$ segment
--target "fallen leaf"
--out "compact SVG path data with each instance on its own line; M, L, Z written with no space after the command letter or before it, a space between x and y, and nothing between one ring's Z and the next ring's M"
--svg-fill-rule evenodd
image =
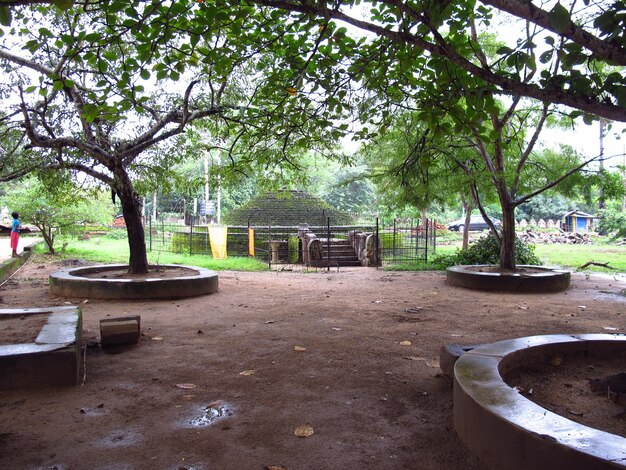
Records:
M330 328L335 331L341 331L341 328L335 327Z
M403 310L407 313L411 313L413 314L418 313L424 309L423 307L410 307L412 308L407 308Z
M604 330L611 331L616 331L620 328L612 327L603 327Z
M559 366L561 365L563 361L562 357L558 356L555 356L550 359L549 363L554 366Z
M586 309L586 306L582 305L577 306L581 309L584 309L582 310Z
M81 303L86 304L90 302L88 301L90 300L86 299Z
M196 384L188 383L179 383L174 386L180 389L193 389L197 388L197 386Z
M282 466L276 466L272 465L270 466L264 466L264 470L287 470L287 468Z
M379 304L384 302L381 300L373 300L372 303L374 303Z
M406 340L402 341L399 344L403 346L410 346L412 343L410 341Z
M254 374L255 372L255 370L251 369L247 370L244 370L238 374L244 376L249 376Z
M272 324L276 322L273 320L269 320L264 323L266 324Z
M295 345L294 350L300 352L306 351L306 348L301 346L296 346Z
M161 341L165 338L159 336L155 336L150 338L153 340L156 341Z
M428 367L435 368L439 369L440 367L439 361L437 360L430 361L428 360L425 362Z
M404 357L404 359L416 361L426 361L426 359L421 357L411 356L406 356L408 357Z
M195 397L195 395L191 394L185 394L187 395L183 395L181 398L185 400L193 400Z
M518 308L524 310L528 310L529 308L528 306L524 305L518 305Z
M314 434L314 430L312 426L305 424L306 425L301 425L297 427L294 433L296 436L306 438L304 437L309 437Z

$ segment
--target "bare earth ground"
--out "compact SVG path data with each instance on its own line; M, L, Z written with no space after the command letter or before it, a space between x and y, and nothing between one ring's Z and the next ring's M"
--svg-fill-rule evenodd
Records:
M476 292L446 286L443 273L392 273L366 267L314 272L219 273L220 288L217 294L175 301L106 301L58 298L48 294L47 275L59 266L31 260L0 289L1 307L45 307L72 303L83 307L85 338L97 339L100 319L128 314L140 314L143 335L140 344L122 351L106 352L97 346L86 349L86 380L80 387L31 391L0 392L0 469L260 469L277 465L287 469L486 469L463 445L452 428L452 381L438 370L439 347L451 343L475 344L534 334L624 331L626 324L626 297L618 295L626 283L607 278L574 275L573 288L561 294L527 295ZM315 432L309 437L297 437L293 431L307 423ZM212 421L206 418L208 405L223 415Z

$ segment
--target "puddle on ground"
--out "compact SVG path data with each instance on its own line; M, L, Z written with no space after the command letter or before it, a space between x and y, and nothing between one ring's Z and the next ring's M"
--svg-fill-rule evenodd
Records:
M594 292L593 296L593 300L606 301L622 303L626 303L626 288L625 290L611 291L606 290L602 290Z
M211 425L225 417L229 417L233 415L232 407L223 402L214 402L201 408L199 416L189 421L189 424L194 427L203 427Z
M137 444L142 441L142 435L139 430L131 428L126 428L113 431L110 434L99 441L98 446L104 448L112 448L123 447Z

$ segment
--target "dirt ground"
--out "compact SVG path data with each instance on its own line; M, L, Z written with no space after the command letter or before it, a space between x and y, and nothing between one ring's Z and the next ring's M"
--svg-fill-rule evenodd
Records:
M619 295L626 283L609 277L574 275L573 288L560 294L532 295L475 292L446 286L443 273L394 273L365 267L313 272L219 273L220 290L213 295L174 301L100 301L93 299L53 297L48 293L47 276L61 264L47 264L35 257L0 288L1 307L46 307L71 303L83 307L85 339L97 341L100 319L128 314L141 314L142 337L139 346L108 352L93 344L86 349L86 372L83 386L31 391L0 392L0 469L262 469L274 466L291 470L314 469L486 469L484 465L467 451L452 428L452 381L438 370L439 348L448 343L475 344L528 335L558 333L623 332L626 325L626 297ZM294 432L305 424L309 437L298 437Z

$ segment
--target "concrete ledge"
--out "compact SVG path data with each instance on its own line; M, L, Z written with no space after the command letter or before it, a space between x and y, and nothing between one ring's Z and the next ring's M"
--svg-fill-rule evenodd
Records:
M24 248L24 250L19 258L11 258L0 263L0 282L4 281L8 278L24 264L30 258L31 254L31 247L29 246Z
M572 353L605 354L611 351L626 351L626 335L608 334L558 335L537 336L508 340L481 346L463 353L454 366L454 427L467 447L493 469L514 470L549 468L575 470L590 470L626 468L626 438L581 425L549 411L530 401L507 385L502 378L502 374L551 355Z
M115 264L63 269L53 273L49 276L50 294L69 297L112 299L174 299L204 295L213 293L218 290L218 274L214 271L198 267L178 265L159 265L158 268L185 268L193 271L197 274L172 278L157 278L135 279L130 278L116 279L82 277L90 273L112 271L127 268L127 265Z
M6 309L0 310L0 316L20 316L38 314L48 314L47 321L37 337L34 343L0 345L0 390L7 390L75 385L79 383L79 377L82 366L82 311L76 306L61 307L22 309Z
M460 265L447 268L446 273L446 281L448 285L484 291L499 291L529 293L540 293L559 292L569 288L571 275L569 271L547 267L523 265L517 267L521 269L525 268L541 271L533 273L520 273L516 272L502 273L487 271L479 271L480 268L493 268L493 265L476 265L470 266Z

